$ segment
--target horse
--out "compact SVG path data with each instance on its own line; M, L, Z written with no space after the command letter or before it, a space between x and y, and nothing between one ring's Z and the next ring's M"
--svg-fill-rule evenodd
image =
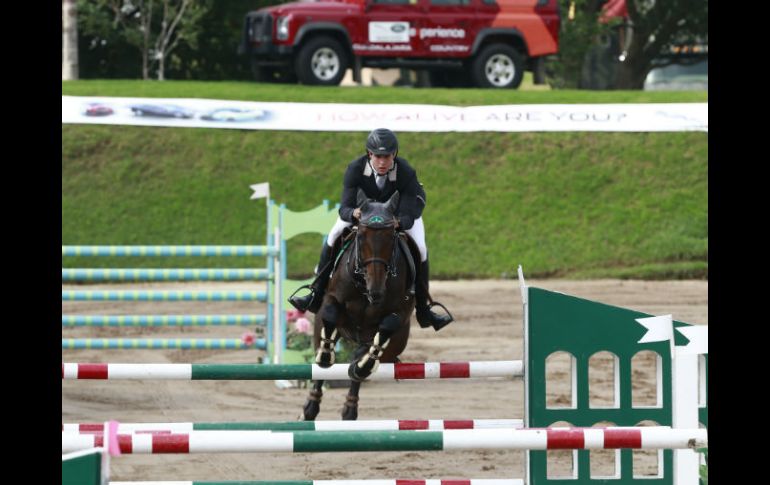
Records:
M360 188L356 199L362 212L358 223L346 237L341 237L343 248L332 274L320 309L315 316L313 341L317 365L326 368L335 363L335 344L340 337L357 345L348 369L351 384L342 412L342 420L356 420L358 415L358 397L361 383L375 371L379 362L394 363L407 346L410 330L410 317L415 307L414 288L414 258L419 261L419 250L407 235L398 231L395 214L400 195L396 191L387 202L381 203L368 199ZM320 410L323 380L315 380L308 396L301 419L314 420Z

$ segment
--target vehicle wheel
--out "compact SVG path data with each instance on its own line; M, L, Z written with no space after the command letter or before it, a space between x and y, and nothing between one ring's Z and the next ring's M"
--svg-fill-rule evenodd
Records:
M339 85L348 66L348 60L341 43L330 37L322 36L310 40L300 50L295 62L297 76L301 83L312 85Z
M482 49L473 61L471 67L472 76L476 85L480 87L497 88L518 88L523 78L524 70L524 60L522 55L512 47L504 44L492 44Z

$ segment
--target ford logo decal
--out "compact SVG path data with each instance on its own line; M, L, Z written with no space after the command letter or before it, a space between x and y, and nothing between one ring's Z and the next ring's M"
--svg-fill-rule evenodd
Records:
M402 24L396 24L391 26L391 30L394 32L399 33L405 31L406 27Z

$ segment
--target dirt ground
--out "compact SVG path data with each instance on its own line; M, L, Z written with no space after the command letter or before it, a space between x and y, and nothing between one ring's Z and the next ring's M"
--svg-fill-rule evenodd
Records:
M262 454L126 455L111 459L112 480L264 480L410 478L515 478L524 476L524 451L457 451L453 452L429 452ZM308 389L278 389L272 381L62 381L62 423L97 422L112 419L124 422L233 421L284 421L297 419ZM413 321L412 337L402 358L404 362L470 361L523 359L522 303L518 282L514 280L434 281L431 294L450 309L457 320L439 332L421 328ZM511 379L464 379L460 380L383 382L363 384L358 419L440 419L523 418L523 382ZM669 281L659 282L604 280L582 281L527 281L530 285L657 315L672 314L675 320L708 325L708 281ZM163 363L247 363L257 361L255 350L62 350L62 362ZM62 314L92 314L263 313L265 305L246 302L178 303L62 302ZM239 337L249 327L127 328L85 328L63 328L63 337ZM198 289L261 289L247 283L213 284L177 284L109 285L109 289L127 288ZM325 391L319 420L337 420L347 389L332 388ZM63 289L79 288L72 285L63 285Z

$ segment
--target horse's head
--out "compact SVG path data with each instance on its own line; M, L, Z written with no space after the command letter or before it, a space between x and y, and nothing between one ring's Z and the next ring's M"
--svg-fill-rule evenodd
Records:
M364 276L366 287L366 295L370 303L376 305L382 302L385 296L386 281L389 275L396 276L395 257L397 220L395 214L399 201L398 191L384 204L367 199L364 193L359 189L357 201L361 211L356 238L356 271Z

